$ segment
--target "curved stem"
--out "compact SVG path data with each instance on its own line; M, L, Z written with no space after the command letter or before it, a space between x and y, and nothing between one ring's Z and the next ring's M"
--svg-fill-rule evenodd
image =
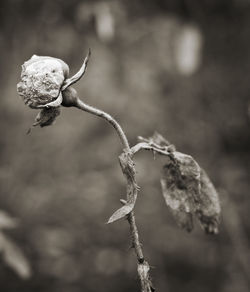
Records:
M115 129L119 136L123 146L124 146L125 150L129 152L130 150L130 148L128 140L123 130L119 124L112 116L107 113L92 106L86 104L78 98L76 102L76 106L80 109L100 117L104 119L110 123Z
M96 108L86 104L78 98L77 98L75 102L75 106L80 109L87 112L102 118L109 122L113 126L117 133L124 147L124 153L128 155L128 159L124 163L121 163L121 156L120 158L120 162L123 173L127 180L127 201L121 200L125 205L129 201L129 197L134 195L136 198L138 189L136 184L135 171L127 172L125 169L131 167L128 161L132 156L131 149L127 138L123 130L120 125L112 116L105 112ZM155 291L151 284L149 272L149 264L145 261L139 237L138 229L137 229L134 212L132 210L127 216L128 222L130 226L130 230L132 243L132 247L134 248L138 263L137 270L141 285L141 292L150 292Z

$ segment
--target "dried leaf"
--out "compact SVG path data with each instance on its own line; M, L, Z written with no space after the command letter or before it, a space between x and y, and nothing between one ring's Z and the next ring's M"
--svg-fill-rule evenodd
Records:
M199 199L199 203L198 207L196 211L196 214L200 222L203 229L204 229L206 233L213 234L217 234L218 232L218 227L221 210L219 198L217 193L212 183L206 173L202 168L201 170L201 179L200 177L201 185L201 189Z
M18 246L5 235L2 233L0 233L0 250L2 253L3 259L7 265L15 271L21 278L26 279L30 278L31 274L31 270L30 265L23 253Z
M34 127L39 125L41 127L49 126L53 124L56 118L56 117L60 115L60 107L51 107L47 108L43 108L38 114L35 119L35 123L31 126ZM27 133L28 134L30 133L31 129L32 128L30 128Z
M66 79L61 89L63 91L70 86L80 80L85 73L87 68L87 66L91 53L90 48L87 55L88 56L86 56L82 65L78 72L73 76L70 78Z
M193 228L193 215L197 217L206 233L214 234L218 233L218 228L220 213L220 204L217 192L204 170L201 169L196 161L190 156L176 151L174 147L161 135L156 131L152 137L148 138L139 137L140 143L131 148L133 154L137 152L141 149L151 150L166 157L167 161L163 169L163 175L161 181L162 190L166 203L169 207L171 212L179 226L190 232Z
M178 152L174 152L169 155L168 160L163 169L163 176L161 180L163 195L165 199L166 203L170 208L179 226L186 229L187 231L191 231L193 227L192 219L192 215L196 209L196 204L198 199L198 195L200 191L200 167L191 156Z
M120 219L125 217L126 216L132 211L134 207L134 203L129 203L131 204L127 204L120 208L112 214L112 215L109 219L107 223L112 223Z
M52 125L55 120L58 115L59 117L60 112L60 108L59 107L55 107L53 108L45 108L41 110L41 111L38 115L35 120L35 125L40 125L40 127L42 127Z
M218 233L218 228L220 213L220 204L217 192L204 170L201 169L197 163L191 156L178 152L169 153L168 161L164 167L163 172L163 177L161 181L162 189L164 198L179 226L190 232L193 228L193 215L196 215L200 222L202 227L206 233L214 234Z

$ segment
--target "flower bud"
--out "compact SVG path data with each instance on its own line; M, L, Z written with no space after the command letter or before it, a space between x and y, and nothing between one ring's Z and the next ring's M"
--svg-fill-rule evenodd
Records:
M33 55L31 59L25 62L22 66L21 81L18 83L17 88L18 93L23 99L26 104L32 108L40 108L46 106L57 107L62 103L62 99L61 88L65 80L68 76L69 72L69 68L67 64L61 60L56 58L50 57L39 56Z

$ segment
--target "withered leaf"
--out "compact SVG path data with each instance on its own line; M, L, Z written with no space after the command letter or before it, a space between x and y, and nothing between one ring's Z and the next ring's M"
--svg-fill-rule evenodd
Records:
M127 203L126 205L120 208L112 214L112 215L109 219L107 223L109 224L114 222L120 219L125 217L126 216L132 211L133 211L135 203Z
M200 168L198 164L191 156L178 152L174 152L169 154L167 162L163 169L163 176L161 180L161 184L164 198L179 226L189 231L191 231L193 227L193 216L196 216L205 232L210 234L214 234L218 233L218 228L220 213L221 210L218 195L213 185L204 170Z
M60 115L60 107L51 107L47 108L43 108L38 114L35 119L35 123L33 123L32 127L38 126L43 127L52 125L56 118L56 117ZM30 133L31 129L32 128L30 128L27 133L28 134Z
M196 161L191 156L176 151L171 145L163 136L156 132L152 137L148 138L139 137L140 143L136 145L132 148L134 154L141 149L151 150L166 157L167 161L163 168L163 172L161 182L162 190L165 201L171 212L175 218L179 226L190 232L193 228L193 217L196 216L205 232L210 234L214 234L218 233L218 228L220 213L220 204L217 192L204 170L202 170Z
M72 77L65 80L61 90L63 91L70 86L80 80L85 73L87 69L87 65L91 54L90 48L87 55L88 56L86 56L82 65L79 71L73 76Z
M168 156L167 161L163 169L163 175L161 180L161 184L164 197L167 205L168 205L178 224L180 226L188 231L191 231L193 227L192 218L192 214L195 212L199 194L200 190L200 167L192 157L188 155L178 152L174 152Z
M46 108L42 109L40 113L37 116L35 120L35 125L40 125L40 127L42 127L52 125L56 118L60 113L60 108L58 107L52 107L50 108Z

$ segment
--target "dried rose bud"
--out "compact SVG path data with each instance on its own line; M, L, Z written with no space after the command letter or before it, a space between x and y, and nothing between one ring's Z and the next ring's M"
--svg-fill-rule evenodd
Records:
M30 60L26 61L22 66L21 80L17 85L18 94L22 97L25 103L32 108L42 108L59 107L61 104L65 106L75 106L76 96L76 91L69 89L70 86L80 80L85 73L87 68L87 64L91 53L90 50L78 72L70 78L68 78L69 72L69 68L67 64L60 59L54 57L33 55Z
M56 58L50 57L41 56L33 55L31 59L25 62L22 66L21 80L18 84L17 87L18 94L22 97L25 103L32 108L40 108L45 106L54 107L60 106L62 99L61 88L65 80L68 76L69 72L69 68L67 64L61 60Z
M76 90L69 87L73 84L80 80L86 71L88 62L90 55L90 50L78 72L70 78L68 78L69 72L69 68L67 64L60 59L47 56L41 56L33 55L30 60L26 61L22 66L21 80L17 85L17 89L18 93L29 107L36 109L42 109L36 118L33 127L39 125L42 127L52 125L56 118L60 113L60 105L68 107L72 106L76 106L78 97ZM28 131L30 134L31 128Z

